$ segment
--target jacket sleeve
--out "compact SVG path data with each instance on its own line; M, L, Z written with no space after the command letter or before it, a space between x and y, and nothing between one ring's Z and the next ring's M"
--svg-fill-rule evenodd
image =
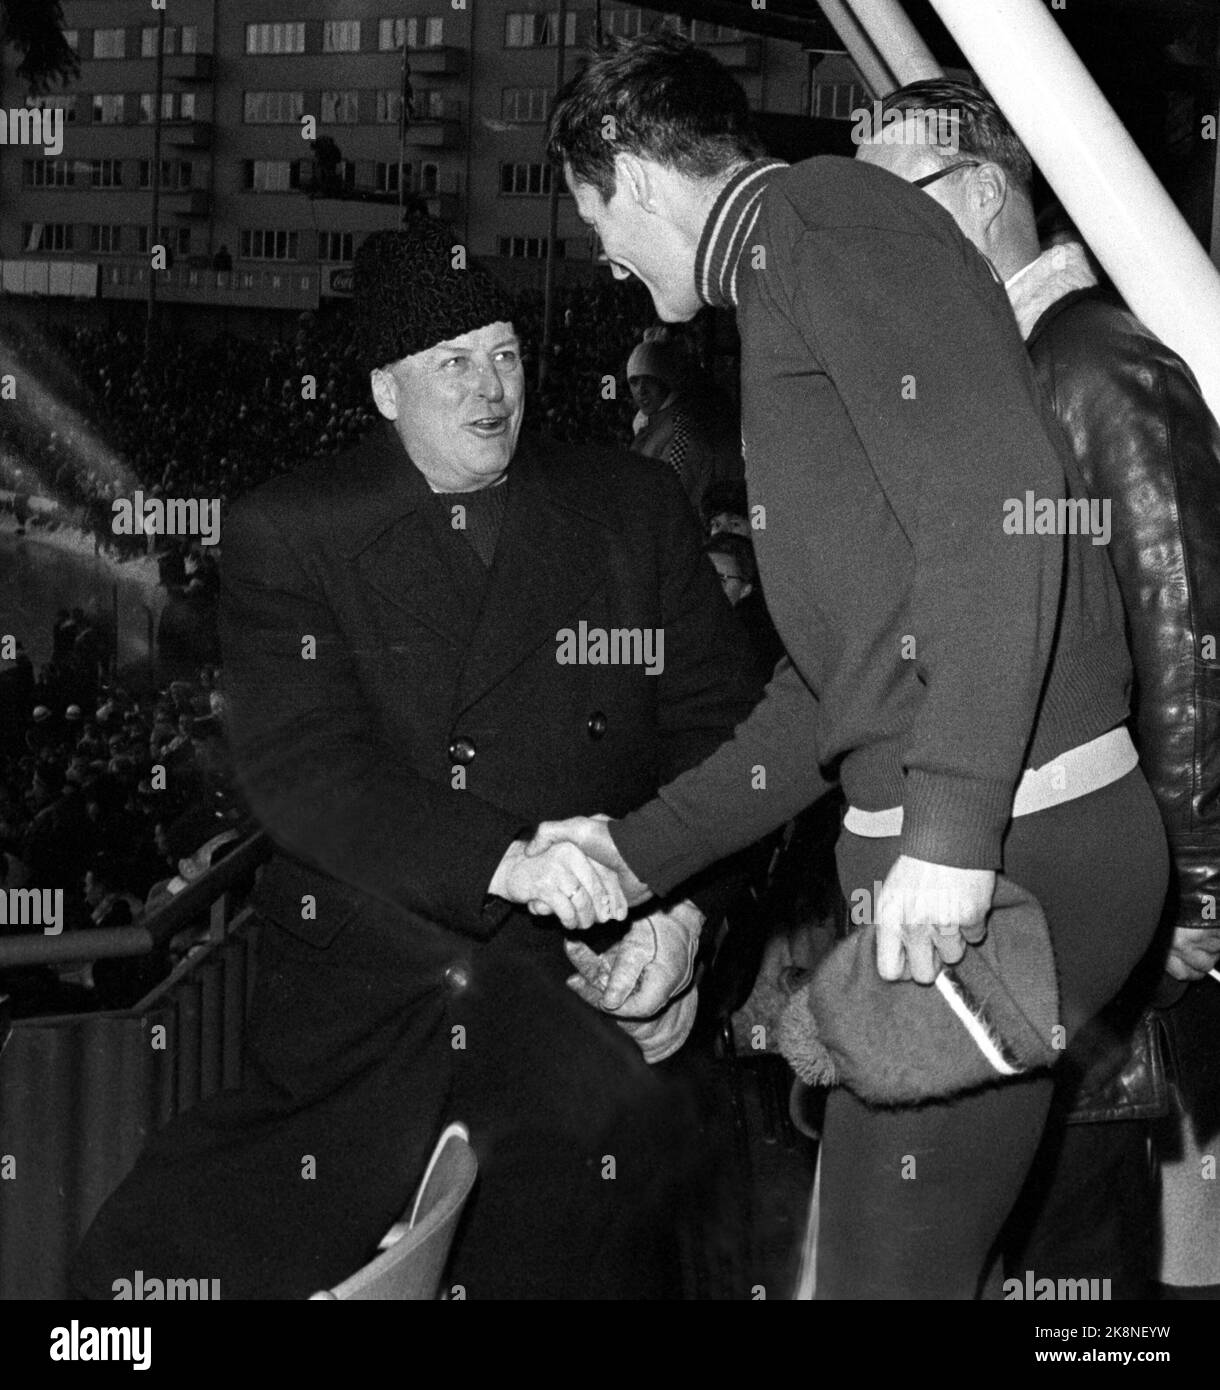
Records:
M702 551L700 535L689 503L676 478L663 473L655 506L659 583L665 640L665 663L659 679L658 732L661 750L660 779L665 783L699 764L725 742L758 701L762 688L747 636L724 596L714 568ZM723 854L714 854L667 884L663 893L676 888L679 896L689 896L710 919L722 911L741 881L740 865L721 865L713 875L691 876Z
M830 788L819 769L814 729L818 702L788 659L783 658L761 701L728 740L703 762L666 785L652 801L615 824L612 834L615 844L637 876L661 896L706 865L750 845L797 814Z
M235 507L225 518L221 624L228 732L238 779L255 814L281 848L354 888L439 924L481 937L492 934L509 910L509 904L486 905L486 889L504 852L521 827L510 814L464 791L460 796L420 776L400 751L381 740L354 673L357 668L310 563L300 555L299 528L285 525L254 499ZM317 645L313 659L303 658L307 637Z
M1180 926L1215 925L1215 904L1220 901L1220 660L1214 647L1220 636L1220 431L1187 366L1116 304L1088 299L1064 311L1030 343L1035 366L1062 422L1089 490L1111 508L1110 554L1124 601L1136 678L1136 729L1142 769L1159 804L1177 871Z
M1064 462L1051 438L1008 303L978 254L944 236L899 233L889 227L837 228L796 235L791 264L757 279L787 313L840 395L876 477L912 548L913 572L906 618L925 695L910 732L904 759L902 852L931 862L966 868L996 868L1054 642L1064 551L1061 536L1005 534L1006 503L1031 489L1039 499L1064 496Z

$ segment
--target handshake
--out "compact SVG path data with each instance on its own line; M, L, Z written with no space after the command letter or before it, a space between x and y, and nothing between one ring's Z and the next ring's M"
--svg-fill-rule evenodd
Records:
M568 979L569 986L588 1004L614 1016L651 1064L664 1059L680 1048L694 1023L698 994L692 984L703 915L692 903L684 902L635 920L623 938L605 951L597 954L582 942L568 940L564 947L577 973ZM635 876L613 844L606 816L543 822L530 842L510 845L491 880L488 893L525 906L535 915L554 915L567 930L583 930L595 923L626 919L629 910L652 896L650 889Z

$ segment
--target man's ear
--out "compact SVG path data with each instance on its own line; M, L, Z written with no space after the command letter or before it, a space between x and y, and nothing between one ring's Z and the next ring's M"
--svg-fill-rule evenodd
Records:
M754 586L752 582L743 582L739 597L739 602L747 598L753 592Z
M1004 209L1010 196L1010 190L1007 176L1002 168L995 164L985 163L978 169L971 186L970 195L974 213L982 230L986 232L993 229L993 225Z
M374 401L380 413L387 419L392 421L398 419L398 389L396 380L386 368L373 369L370 375L370 383Z

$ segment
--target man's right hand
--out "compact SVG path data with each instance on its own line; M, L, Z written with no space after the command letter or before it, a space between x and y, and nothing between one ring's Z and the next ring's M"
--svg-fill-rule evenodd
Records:
M540 852L527 854L524 842L514 841L507 849L488 887L488 893L514 903L529 905L531 911L555 914L565 929L586 929L595 922L626 919L628 905L616 874L587 857L583 851L569 841L559 842Z

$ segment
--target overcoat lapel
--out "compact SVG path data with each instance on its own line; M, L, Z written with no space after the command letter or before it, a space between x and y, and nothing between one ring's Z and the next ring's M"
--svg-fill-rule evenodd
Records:
M556 633L579 618L581 606L607 581L607 530L615 529L588 500L569 490L554 468L545 467L536 444L523 440L509 470L507 507L490 574L458 684L455 715L476 702L545 643L556 653Z

